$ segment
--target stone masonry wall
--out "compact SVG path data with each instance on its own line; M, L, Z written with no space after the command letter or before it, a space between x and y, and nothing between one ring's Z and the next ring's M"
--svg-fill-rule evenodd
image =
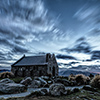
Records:
M47 74L47 66L29 66L23 67L17 66L19 67L12 67L11 71L13 72L15 76L23 77L26 76L34 76L32 77L37 76L46 76Z
M58 65L56 61L55 55L53 53L51 56L51 53L48 59L48 74L51 74L53 76L58 76ZM54 71L53 72L53 70L54 70Z

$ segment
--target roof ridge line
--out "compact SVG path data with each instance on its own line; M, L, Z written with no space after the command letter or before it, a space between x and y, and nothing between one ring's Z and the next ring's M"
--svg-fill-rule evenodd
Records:
M27 56L23 55L21 58L11 65L12 66L13 66L24 58Z
M47 56L45 55L34 55L32 56L24 56L26 57L30 57L41 56Z

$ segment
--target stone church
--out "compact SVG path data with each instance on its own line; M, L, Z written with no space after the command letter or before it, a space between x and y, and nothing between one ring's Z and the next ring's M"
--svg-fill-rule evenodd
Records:
M54 76L58 76L58 65L54 54L47 53L47 54L36 56L25 56L25 55L13 64L11 66L11 70L14 74L16 76L23 77L30 76L34 76L32 77L37 76L48 76L46 75Z

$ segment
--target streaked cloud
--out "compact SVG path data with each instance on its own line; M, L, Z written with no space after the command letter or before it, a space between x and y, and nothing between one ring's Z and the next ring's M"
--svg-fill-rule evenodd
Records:
M60 57L59 59L61 61L66 59L60 59L61 58L74 58L78 60L91 59L91 52L95 51L100 49L99 31L100 31L99 27L100 21L100 10L99 12L100 7L99 3L97 4L95 0L78 0L78 2L73 0L69 0L65 1L61 0L57 0L53 1L48 0L1 0L0 3L0 58L1 62L0 64L3 66L8 66L15 61L20 58L23 54L32 55L42 52L46 53L47 52L51 52L61 56ZM46 5L46 2L48 2L52 5ZM57 7L62 7L59 9L55 7ZM73 3L75 5L72 5L72 1ZM79 4L79 6L76 5Z

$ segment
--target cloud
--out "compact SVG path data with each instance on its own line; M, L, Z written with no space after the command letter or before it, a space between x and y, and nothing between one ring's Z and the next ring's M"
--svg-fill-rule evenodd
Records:
M100 27L99 29L100 23L100 9L99 11L100 7L100 4L99 6L100 1L98 0L93 2L91 1L93 4L88 3L86 4L82 7L75 13L74 17L78 19L77 20L81 22L83 26L84 29L85 27L85 30L88 30L84 32L83 30L84 34L84 35L88 44L91 45L93 51L96 50L100 50L100 45L99 47L100 43Z
M91 30L90 30L88 34L88 36L93 36L94 37L95 36L96 37L100 36L100 29L99 28L95 28Z
M19 46L15 46L12 50L13 53L25 53L29 51L29 50L26 49Z
M97 24L98 22L98 20L100 20L99 14L100 16L100 10L99 12L100 6L99 5L95 5L95 3L93 7L91 4L91 7L88 3L87 5L85 5L75 13L74 17L78 18L78 20L83 21L93 24ZM92 22L93 23L91 23L91 22Z
M34 48L33 41L40 41L44 40L44 37L47 37L46 34L47 33L53 32L52 31L57 28L56 27L54 28L55 23L56 21L52 19L54 18L49 17L49 15L48 11L45 7L43 1L39 0L5 0L1 0L0 3L0 48L0 59L3 60L11 59L14 60L15 58L18 59L23 53L27 53L31 52L31 47L29 47L29 44L32 44ZM49 36L52 37L52 35ZM20 56L17 56L18 54ZM19 57L17 58L15 57Z
M72 59L76 60L77 59L73 57L68 55L62 55L60 54L56 56L58 59Z
M92 53L91 60L95 60L99 59L100 61L100 51L93 51Z
M76 43L78 42L85 41L87 39L84 37L82 37L78 39L77 38Z
M72 52L85 53L90 53L91 51L91 47L86 41L84 37L82 37L77 40L76 41L74 44L74 47L70 48L65 48L61 49L61 51Z

